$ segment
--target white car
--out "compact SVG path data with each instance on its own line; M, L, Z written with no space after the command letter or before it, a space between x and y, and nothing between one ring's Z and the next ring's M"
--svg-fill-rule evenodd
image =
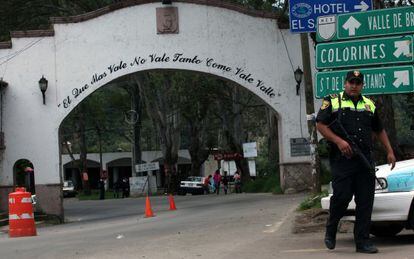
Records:
M180 185L179 194L184 195L188 194L186 193L197 194L204 194L205 191L204 186L204 177L196 176L190 176L185 180L180 182Z
M72 197L76 196L77 193L74 186L73 182L70 180L66 180L68 181L65 181L64 180L62 189L63 193L63 197Z
M397 234L403 229L414 229L414 159L397 162L396 167L391 171L389 165L376 166L377 170L376 174L378 181L376 181L376 190L373 209L372 218L371 234L378 236L393 236ZM341 219L347 221L355 221L355 204L353 199L349 204L346 216ZM330 198L332 195L331 193L328 197L322 198L321 203L323 209L328 210L330 203Z

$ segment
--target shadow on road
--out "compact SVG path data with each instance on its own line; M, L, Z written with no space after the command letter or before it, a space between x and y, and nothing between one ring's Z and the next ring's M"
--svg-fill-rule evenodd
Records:
M388 246L399 245L397 246L406 245L413 245L414 243L414 234L412 231L408 230L407 229L407 233L401 234L394 237L390 237L384 238L386 237L377 238L379 237L374 237L373 240L378 246Z

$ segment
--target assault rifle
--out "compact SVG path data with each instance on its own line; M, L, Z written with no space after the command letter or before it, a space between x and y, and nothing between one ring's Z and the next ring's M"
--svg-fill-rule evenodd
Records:
M368 171L375 174L376 170L374 164L370 162L362 151L357 143L351 138L339 119L339 118L332 123L336 123L336 124L348 143L349 143L352 149L354 155L357 156L364 166Z
M385 188L382 182L376 177L376 173L377 169L375 168L375 164L369 161L357 143L351 138L341 122L342 112L341 101L341 97L339 94L338 98L339 102L338 116L336 120L332 122L329 126L330 126L336 123L339 129L342 133L345 138L345 139L350 145L352 149L354 155L357 156L364 166L370 173L374 174L376 180L381 187L381 188Z

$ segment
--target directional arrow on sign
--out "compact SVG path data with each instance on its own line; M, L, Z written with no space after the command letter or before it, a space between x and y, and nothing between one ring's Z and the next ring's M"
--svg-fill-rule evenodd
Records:
M363 88L363 94L369 95L388 94L410 93L414 93L414 66L410 65L406 65L404 66L381 67L371 68L367 68L359 70L364 76L366 83ZM316 72L315 81L315 94L317 98L322 98L330 94L334 94L343 91L343 87L345 83L348 70L336 70L332 71Z
M367 11L370 7L368 4L363 1L362 2L361 0L360 5L356 5L353 7L357 10L359 10L363 12Z
M410 84L409 75L409 71L407 70L403 70L405 71L396 71L394 72L394 76L395 80L393 84L394 86L394 87L398 88L402 85L401 84L404 86L408 86Z
M361 23L352 16L347 20L348 21L344 23L343 28L349 32L349 36L354 36L355 34L356 29L358 29L361 25Z
M402 40L404 41L397 41L394 43L395 45L396 50L395 51L393 54L395 57L399 58L402 54L406 56L409 56L410 54L410 41L406 40Z

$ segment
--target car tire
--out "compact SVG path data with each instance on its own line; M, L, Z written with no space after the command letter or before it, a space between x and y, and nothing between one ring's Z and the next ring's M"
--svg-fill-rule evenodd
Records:
M370 232L371 234L377 237L392 237L396 235L402 231L404 227L402 223L393 223L381 224L377 224L373 223L371 227Z

